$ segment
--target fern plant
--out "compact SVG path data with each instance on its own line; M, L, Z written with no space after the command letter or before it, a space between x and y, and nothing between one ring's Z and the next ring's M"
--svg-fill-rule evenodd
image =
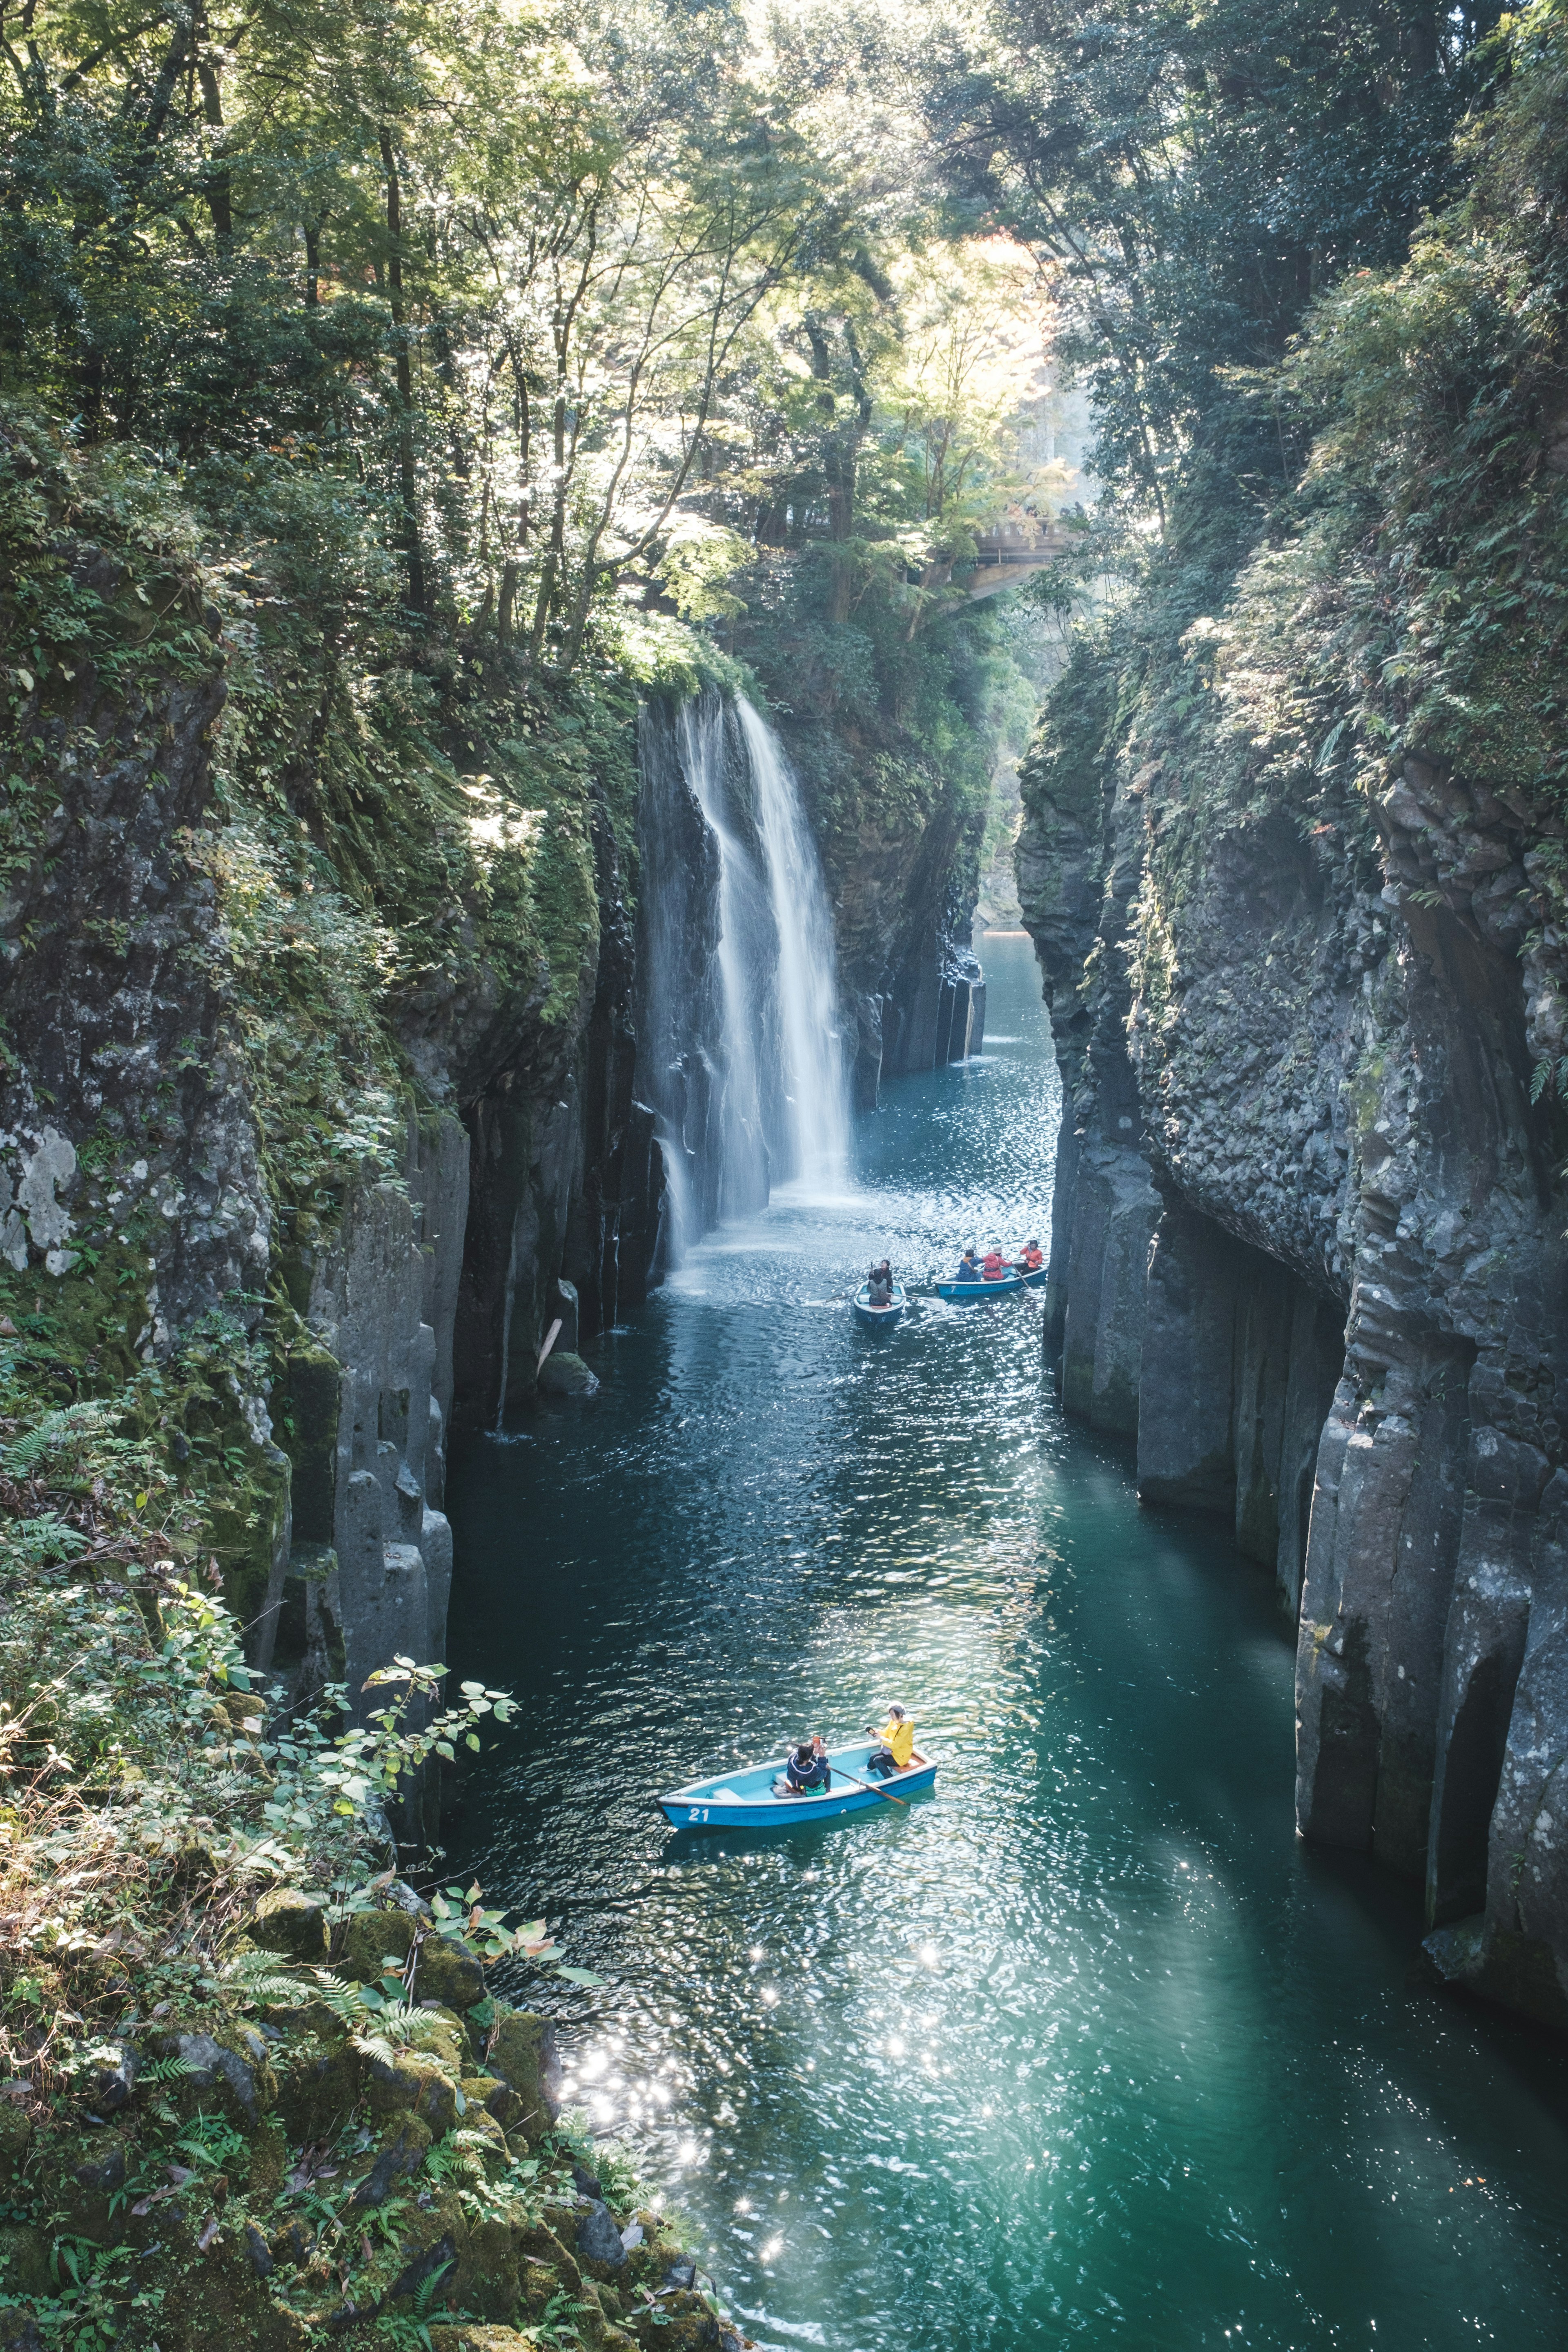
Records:
M241 2010L271 2003L291 2003L300 2000L303 1989L296 1979L286 1973L275 1955L262 1949L245 1949L232 1956L219 1971L226 1989Z
M43 1461L69 1444L102 1431L115 1417L114 1408L101 1400L85 1400L48 1412L31 1428L0 1452L0 1463L10 1476L19 1479L30 1477Z

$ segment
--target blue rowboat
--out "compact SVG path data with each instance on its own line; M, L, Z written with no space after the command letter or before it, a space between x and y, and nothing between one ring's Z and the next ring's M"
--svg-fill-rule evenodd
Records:
M774 1794L774 1787L784 1783L784 1759L724 1773L659 1797L658 1804L672 1826L695 1831L740 1830L794 1830L863 1811L897 1812L899 1808L886 1804L875 1790L881 1788L903 1798L933 1788L937 1766L916 1751L909 1769L858 1788L839 1777L846 1772L866 1781L866 1766L878 1743L864 1743L830 1753L833 1780L828 1790L796 1796Z
M936 1282L936 1293L942 1299L962 1303L973 1303L983 1298L992 1298L1016 1294L1026 1286L1026 1278L1015 1274L993 1280Z
M896 1284L891 1286L889 1305L883 1307L874 1307L869 1304L869 1286L863 1284L851 1301L856 1318L869 1328L889 1328L901 1318L906 1302L906 1295L902 1286Z

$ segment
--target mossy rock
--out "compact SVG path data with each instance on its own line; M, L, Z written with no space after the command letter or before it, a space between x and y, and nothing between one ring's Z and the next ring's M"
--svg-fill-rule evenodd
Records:
M594 1395L599 1387L597 1377L582 1357L574 1353L556 1351L548 1357L537 1374L537 1385L543 1394L561 1397Z
M522 2100L510 2085L496 2079L481 2078L489 2084L482 2104L510 2138L515 2132L521 2145L528 2145L528 2137L524 2124L526 2111Z
M380 1910L354 1915L346 1923L342 1947L334 1964L337 1973L354 1981L374 1983L392 1968L401 1972L414 1943L417 1923L407 1914L399 1910Z
M482 2106L469 2104L461 2120L460 2128L473 2141L483 2141L482 2159L491 2178L505 2168L510 2158L504 2130Z
M303 1964L324 1965L328 1958L330 1938L324 1906L321 1900L300 1890L284 1888L270 1891L259 1900L247 1930L256 1946Z
M590 2352L633 2352L637 2339L626 2331L619 2302L613 2289L590 2280L584 2283L583 2300L586 2307L575 2319L582 2341Z
M437 2139L454 2127L458 2120L456 2084L440 2065L409 2053L396 2053L390 2057L374 2053L365 2063L363 2083L372 2114L380 2118L402 2113L416 2115Z
M400 2213L396 2246L378 2250L369 2269L356 2273L351 2284L354 2302L363 2310L369 2291L372 2301L384 2295L395 2306L406 2298L411 2303L436 2280L435 2300L468 2305L471 2299L463 2290L468 2281L465 2270L469 2246L469 2230L456 2186L442 2186L427 2206L409 2205Z
M110 2206L125 2187L135 2148L122 2133L100 2131L46 2137L40 2177L52 2201L55 2219L67 2231L102 2244L112 2238Z
M265 2117L251 2141L250 2163L246 2183L247 2198L261 2210L269 2206L280 2191L288 2164L288 2143L284 2125L275 2113Z
M138 2282L162 2293L155 2336L163 2352L205 2352L212 2345L243 2346L246 2352L303 2352L310 2338L305 2320L276 2303L253 2265L239 2216L225 2217L217 2237L204 2252L196 2248L202 2213L165 2223L162 2255L139 2268ZM165 2218L175 2209L164 2207Z
M713 2313L703 2297L692 2291L679 2290L661 2299L658 2306L658 2325L653 2313L638 2313L630 2324L635 2338L646 2352L712 2352L717 2334Z
M330 1545L333 1538L338 1429L341 1406L342 1370L335 1357L302 1325L290 1339L280 1392L274 1408L274 1423L284 1433L283 1443L292 1465L293 1534L297 1542Z
M481 2110L497 2123L504 2132L510 2133L522 2116L522 2104L510 2085L491 2074L466 2074L461 2079L461 2087L470 2107Z
M415 1991L417 2000L433 1999L455 2012L465 2011L484 2000L486 1990L482 1966L465 1950L445 1937L428 1937L421 1948L416 1976Z
M526 2221L513 2230L513 2242L521 2271L524 2296L531 2315L542 2310L551 2294L563 2286L574 2297L582 2295L583 2276L574 2256L547 2223Z
M235 2124L252 2128L277 2104L279 2084L269 2044L253 2027L219 2019L217 2032L200 2032L164 2036L162 2054L179 2056L188 2070L172 2088L183 2122L217 2105Z
M26 2112L8 2098L0 2098L0 2185L9 2185L19 2178L28 2155L33 2136L32 2123Z
M510 2085L522 2104L517 2125L506 2126L509 2130L521 2129L530 2147L537 2144L552 2126L558 2108L552 2094L557 2064L553 2026L537 2012L507 2011L498 2004L497 2016L486 2058L490 2071Z
M403 2114L384 2135L349 2200L352 2208L376 2209L399 2191L402 2184L421 2171L432 2142L429 2127L414 2114Z
M331 2137L345 2121L359 2095L358 2064L345 2040L336 2037L327 2038L313 2032L292 2039L281 2046L277 2066L278 2084L275 2111L292 2142L307 2144Z
M529 2352L535 2339L524 2336L509 2326L466 2321L454 2325L439 2325L430 2327L429 2336L435 2352Z
M455 2077L460 2078L469 2064L468 2039L462 2020L445 2007L436 2007L421 2012L419 2022L412 2032L411 2047L436 2058L451 2070Z
M55 2291L49 2267L50 2240L40 2230L10 2223L0 2227L0 2294L43 2298Z
M510 2229L503 2220L491 2216L469 2223L467 2242L456 2277L449 2282L449 2300L489 2321L510 2318L517 2310L521 2292L519 2261Z

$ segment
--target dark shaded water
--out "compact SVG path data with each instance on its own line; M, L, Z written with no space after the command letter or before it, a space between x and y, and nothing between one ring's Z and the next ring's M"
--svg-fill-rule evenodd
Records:
M1387 1878L1300 1847L1292 1832L1291 1653L1268 1580L1209 1526L1141 1512L1124 1464L1064 1423L1042 1374L1037 1301L923 1309L894 1335L863 1335L842 1303L852 1278L884 1244L906 1277L948 1264L960 1242L1043 1230L1056 1078L1028 942L985 940L993 1035L984 1062L900 1083L858 1133L857 1192L843 1202L781 1202L753 1225L724 1231L597 1356L604 1392L472 1451L453 1483L459 1564L450 1663L519 1694L522 1726L485 1768L462 1822L462 1854L493 1895L562 1922L571 1956L611 1979L609 1992L562 1998L577 2099L598 2129L624 2133L694 2223L724 2291L764 2346L950 2352L971 2347L1550 2347L1568 2340L1568 2065L1555 2045L1413 1981L1416 1905ZM674 1836L647 1803L653 1790L776 1752L800 1729L848 1737L900 1696L943 1762L937 1798L912 1810L768 1838Z

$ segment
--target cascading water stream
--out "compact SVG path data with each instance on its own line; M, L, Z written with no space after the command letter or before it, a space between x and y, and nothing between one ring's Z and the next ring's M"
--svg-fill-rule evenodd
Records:
M637 1088L653 1108L668 1178L658 1264L670 1265L717 1221L749 1216L766 1205L773 1181L795 1178L818 1197L842 1189L848 1145L847 1087L838 1019L835 936L822 871L792 771L774 733L753 706L709 693L670 713L647 711L641 737L644 1002Z
M713 697L682 706L677 723L682 768L719 849L719 936L717 945L724 1066L720 1101L721 1150L718 1209L721 1219L751 1214L766 1204L769 1190L769 1156L759 1078L760 1009L755 997L755 968L762 932L768 919L767 898L753 864L731 822L725 776L726 710Z
M748 753L777 940L777 1003L781 1027L791 1172L816 1192L842 1188L847 1165L848 1106L837 1001L836 940L819 860L802 807L798 787L776 735L751 703L742 697L735 706Z

